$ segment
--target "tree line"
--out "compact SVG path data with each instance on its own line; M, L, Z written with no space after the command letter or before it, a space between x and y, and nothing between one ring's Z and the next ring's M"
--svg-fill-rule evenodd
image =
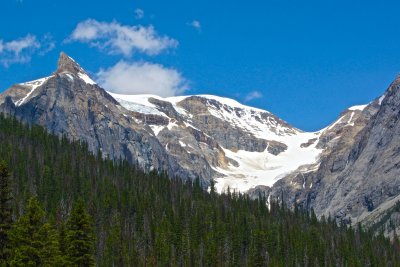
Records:
M257 200L250 199L247 195L231 192L217 194L213 188L208 193L202 186L199 179L188 181L154 172L145 173L122 159L116 160L104 159L100 153L89 153L87 144L79 141L70 141L64 136L53 135L37 125L27 126L12 118L6 118L0 115L0 160L4 160L7 171L8 182L0 182L0 240L0 251L2 259L8 259L7 265L22 266L28 261L33 266L257 266L400 266L400 253L398 241L392 243L386 238L361 227L348 227L344 224L338 225L331 217L318 220L314 213L296 208L292 211L280 203L270 203L268 208L266 198L261 194ZM34 237L28 235L33 231L25 229L36 229ZM86 259L82 265L77 259ZM80 238L86 234L85 241Z
M0 217L1 221L0 228L0 266L94 266L95 262L94 257L94 239L91 221L90 217L84 205L83 201L79 200L75 203L67 221L57 226L49 221L43 208L36 197L31 197L28 201L23 215L13 222L11 205L12 195L10 190L9 173L8 168L4 162L0 162Z

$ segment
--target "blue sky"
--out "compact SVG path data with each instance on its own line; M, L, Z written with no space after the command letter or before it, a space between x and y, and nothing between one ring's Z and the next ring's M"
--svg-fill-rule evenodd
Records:
M73 0L1 0L0 5L0 93L14 83L30 80L46 76L55 70L56 61L61 50L76 59L106 89L122 93L157 93L162 95L187 94L212 94L233 98L243 103L268 110L297 127L306 130L317 130L332 122L344 109L352 105L367 103L382 94L400 70L400 21L398 17L399 1L296 1L292 0L236 1L133 0L96 1L92 0L79 1Z

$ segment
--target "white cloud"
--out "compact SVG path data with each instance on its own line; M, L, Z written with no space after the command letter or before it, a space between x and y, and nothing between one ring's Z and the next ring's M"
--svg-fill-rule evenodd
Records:
M262 98L263 96L261 92L257 91L253 91L249 93L248 93L245 98L244 101L244 102L248 102L252 100Z
M52 39L51 35L47 34L39 41L35 35L28 34L24 37L6 42L0 39L0 61L3 66L7 67L12 64L17 63L26 63L30 61L33 54L36 53L43 55L50 51L50 50L54 49L55 45L54 41Z
M107 69L101 69L97 74L97 81L102 87L115 93L124 94L153 94L164 97L179 95L183 93L187 90L187 82L183 77L180 72L174 69L164 67L163 65L146 62L139 62L129 63L125 61L120 61L115 65Z
M147 27L141 25L137 26L122 25L115 21L109 23L96 21L97 20L89 19L79 23L72 33L68 40L69 41L78 41L90 44L92 46L97 47L109 54L121 54L125 56L130 56L135 52L141 52L150 55L157 55L162 51L169 48L173 48L179 45L177 41L167 36L159 36L152 25Z
M186 24L192 27L198 31L201 31L201 25L200 21L196 20L194 20L191 22Z
M40 47L39 41L38 43L36 36L28 34L28 35L22 38L15 40L10 41L4 44L4 48L2 48L6 51L9 51L13 53L18 56L19 55L20 55L22 50L30 49L31 48L35 49Z
M142 9L138 8L137 9L136 8L134 12L135 14L135 18L138 19L142 19L144 16L144 11Z

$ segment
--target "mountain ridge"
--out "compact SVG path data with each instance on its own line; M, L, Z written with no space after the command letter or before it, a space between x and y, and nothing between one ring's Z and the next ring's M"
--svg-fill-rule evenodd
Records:
M267 151L267 155L256 155L260 157L277 156L288 149L287 140L290 136L302 134L308 135L300 141L297 141L296 147L306 149L313 146L315 142L309 141L317 138L325 129L315 132L305 132L290 125L268 111L244 105L232 99L209 95L198 95L163 98L157 96L141 95L121 95L105 91L98 86L98 90L103 90L103 95L115 105L120 112L122 107L133 112L131 119L140 125L144 125L143 129L149 131L148 125L156 138L165 127L176 134L172 128L177 127L177 121L184 124L197 138L197 143L214 143L210 146L219 149L218 155L206 160L214 163L211 171L221 172L225 176L229 164L238 166L234 160L224 159L226 152L230 153L231 159L238 152L253 152L260 153ZM23 97L19 94L13 92L13 87L0 96L1 103L1 96L10 95L17 107L35 96L35 90L50 79L58 77L67 78L71 83L75 82L74 77L84 81L89 87L98 85L88 77L81 77L88 73L73 59L63 52L61 52L56 71L51 76L34 81L15 85L17 89L35 83L28 94ZM315 151L309 160L296 163L290 170L293 171L302 165L314 163L314 159L323 151ZM112 158L116 158L111 151L105 150L99 143L98 147L90 147L94 151L101 149L105 155L109 154ZM231 182L231 189L243 191L243 189L235 186ZM194 123L191 118L196 111L198 119ZM272 179L289 172L286 170L275 175ZM128 119L127 111L122 111L122 115ZM228 186L220 186L219 191L225 190ZM215 133L221 124L220 134ZM272 169L280 166L268 166L267 168ZM266 185L272 186L273 180ZM239 176L244 177L247 173L243 173ZM169 144L163 144L167 149ZM183 115L189 118L182 119ZM266 182L257 182L262 185ZM221 177L220 183L225 179ZM217 140L216 144L211 139ZM221 165L226 168L221 170ZM181 139L177 143L182 144ZM255 167L260 169L260 165ZM216 160L219 156L220 160Z
M385 95L368 104L351 107L342 112L337 120L325 128L315 132L304 132L290 125L270 112L243 105L234 100L208 95L199 95L164 98L147 95L126 96L108 92L97 85L75 61L64 53L61 53L57 69L51 76L30 82L14 85L0 95L0 111L30 124L36 123L46 127L51 132L87 142L90 150L94 152L101 151L104 157L115 159L123 158L147 171L167 172L171 177L180 177L186 179L201 178L204 187L208 187L212 180L216 180L216 187L219 192L229 189L257 195L259 191L277 199L283 197L288 204L300 204L308 209L314 208L318 216L326 215L332 212L340 218L361 218L362 212L374 199L356 205L352 212L344 212L338 207L349 203L332 204L335 198L340 202L340 197L334 192L339 192L342 185L336 183L337 190L328 194L318 201L329 183L321 187L325 177L334 177L348 170L349 158L352 165L356 160L355 155L361 151L356 148L357 144L363 144L363 137L368 139L365 128L374 128L370 122L375 120L380 111L397 89L392 86L399 83L397 78ZM391 107L397 110L400 99ZM375 204L374 209L386 201L380 201Z

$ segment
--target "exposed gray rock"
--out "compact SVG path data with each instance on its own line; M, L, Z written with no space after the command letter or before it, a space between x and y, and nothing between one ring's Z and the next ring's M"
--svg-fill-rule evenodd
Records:
M60 74L58 73L66 72L71 73L76 75L77 74L81 72L81 73L85 73L85 71L71 58L63 52L61 52L58 62L58 66L56 71L55 74Z
M239 105L230 106L214 99L200 96L187 97L174 104L154 97L147 100L152 106L145 109L155 109L156 112L143 112L129 110L100 87L82 78L88 74L74 61L62 52L57 69L52 76L35 81L14 85L0 95L0 111L30 124L40 124L53 133L85 141L93 152L101 151L103 156L115 159L123 158L147 171L166 171L170 176L191 179L200 177L205 187L209 185L211 179L224 176L220 170L227 170L231 167L241 167L238 158L229 158L226 154L242 151L251 152L265 152L265 161L290 150L284 138L260 138L260 129L265 129L279 137L292 136L302 132L268 112L246 109ZM295 145L305 149L318 147L322 151L318 161L311 164L300 166L297 170L283 176L271 187L260 185L249 190L248 194L253 198L264 195L269 200L283 201L290 206L296 204L315 211L318 216L330 216L350 222L361 221L369 226L389 216L394 221L398 221L398 211L385 217L385 212L391 209L400 196L400 77L393 82L383 98L374 101L364 108L354 108L344 111L335 123L317 133L305 133L308 138ZM255 121L263 126L246 127L247 120ZM245 174L241 173L234 177L246 180ZM257 162L254 168L263 168L263 162ZM281 166L268 166L273 169Z
M84 73L77 63L62 53L59 61L58 70L29 95L29 100L18 106L14 104L31 89L28 85L16 85L12 87L1 96L4 100L0 107L0 111L13 116L29 124L39 124L47 128L50 132L61 135L65 135L71 139L86 141L90 150L94 152L101 151L105 157L116 159L123 158L148 171L152 170L167 171L169 175L189 178L193 178L199 175L189 169L185 169L174 160L159 141L151 132L150 128L137 124L133 113L124 108L104 90L96 85L88 84L78 77L78 73ZM208 172L206 177L212 177ZM166 121L160 120L160 124Z
M354 111L348 110L341 114L340 118L332 126L327 128L321 136L318 145L326 148L318 164L302 171L295 172L274 184L271 195L273 199L278 199L283 196L285 202L291 205L295 203L307 209L313 209L318 216L332 216L336 219L354 223L360 221L367 223L371 220L371 215L378 207L381 215L392 206L385 204L400 196L400 125L399 121L400 109L400 80L398 77L388 89L383 100L378 98L361 111ZM347 121L349 116L353 116L354 123L352 127L340 125L343 121Z
M243 128L217 117L210 113L209 106L211 106L218 110L223 109L230 113L235 112L239 118L244 110L237 108L233 108L222 104L215 100L197 96L191 96L178 103L179 106L185 109L188 113L192 115L192 124L199 129L216 140L223 147L234 151L241 150L261 152L268 148L268 151L272 154L277 155L287 149L286 145L277 141L260 139L256 137L250 132L246 132ZM270 113L263 114L264 120L271 120L291 129L291 127L284 122L278 119Z

